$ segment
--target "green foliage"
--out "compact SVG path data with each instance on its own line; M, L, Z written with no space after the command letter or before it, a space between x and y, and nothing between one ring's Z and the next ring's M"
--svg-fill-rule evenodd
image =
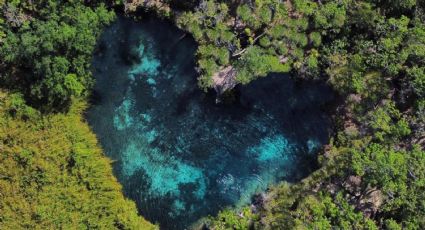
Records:
M294 216L297 216L294 221L296 229L323 229L323 230L332 228L347 229L379 229L369 220L365 220L362 214L355 211L353 207L343 198L342 193L338 193L335 198L333 198L327 194L321 194L317 197L311 195L301 199L301 203L299 204Z
M407 70L408 77L410 78L411 85L413 89L416 94L417 95L421 97L425 97L425 67L414 67L412 68Z
M394 103L390 102L376 109L377 110L370 111L366 117L368 119L368 123L373 130L375 136L378 140L382 142L386 140L393 141L390 137L400 138L408 135L411 133L410 129L406 120L402 118L400 113L395 107Z
M346 5L337 2L331 1L329 1L318 8L314 15L314 25L316 28L325 29L331 29L332 32L338 32L341 27L345 24L346 16ZM343 2L348 2L346 1L340 1Z
M290 0L220 1L212 0L200 1L198 6L192 1L159 0L151 2L179 11L175 16L176 24L190 33L198 43L197 60L200 86L205 89L213 86L212 76L223 67L235 67L237 82L244 84L273 72L287 72L292 71L294 75L326 80L340 95L344 102L335 118L335 135L321 159L322 168L297 185L282 184L271 190L264 205L254 214L250 207L238 212L226 209L208 221L213 229L246 229L250 228L293 229L425 229L425 154L423 147L425 112L425 5L420 1L409 0L371 1ZM8 95L0 94L1 155L0 166L0 204L0 225L10 229L29 228L35 226L42 228L94 228L143 229L153 227L136 215L134 204L125 200L119 192L120 188L112 176L108 160L102 157L94 137L81 119L82 103L74 100L89 93L93 81L88 67L98 34L115 16L104 4L93 1L0 1L0 85L18 92ZM382 202L375 202L376 208L372 213L364 207L367 197L374 192L381 194ZM26 104L24 99L45 110L65 110L69 107L71 113L44 115ZM346 187L349 176L354 176L360 180L354 189ZM128 4L123 1L113 1L118 4Z
M324 1L295 0L284 3L273 1L257 1L253 4L247 3L233 5L237 13L228 17L241 21L232 29L241 47L235 51L229 49L230 57L229 63L237 69L237 81L244 84L273 71L281 72L290 71L301 77L324 78L341 96L345 101L336 118L336 134L321 159L322 168L299 184L291 185L283 184L273 189L268 195L268 200L260 213L261 219L253 224L259 228L274 229L421 229L425 228L425 211L423 199L425 157L423 147L425 112L425 23L425 5L417 1L407 0L375 1ZM260 16L264 6L274 10L271 18ZM350 189L347 185L349 176L355 176L359 184ZM371 205L369 200L372 193L376 196ZM365 204L376 206L374 210L368 209Z
M318 62L317 50L304 50L309 44L309 38L307 34L309 19L302 17L293 19L289 15L290 7L274 0L260 1L251 4L245 3L241 4L221 3L210 0L202 2L195 12L186 12L177 17L177 24L182 28L192 33L195 39L200 45L198 52L198 58L199 71L201 75L199 79L201 87L205 88L212 87L211 76L222 67L229 65L235 67L238 74L237 80L241 83L247 83L270 72L289 72L293 64L301 75L317 74ZM310 40L315 46L319 46L321 42L321 37L319 33L312 33ZM235 11L229 10L229 7L237 9ZM213 58L215 63L209 60L206 58ZM217 53L212 47L219 48ZM286 63L277 63L280 59ZM262 60L262 55L268 56ZM307 56L315 51L314 55ZM312 3L315 7L317 3Z
M265 211L262 221L266 229L329 229L333 228L340 229L378 229L375 223L371 219L366 218L359 212L354 209L344 198L343 194L339 193L333 196L325 192L314 194L310 193L302 187L296 186L291 186L287 184L281 184L280 186L273 188L269 196L272 198L265 206Z
M400 182L404 182L407 178L406 158L406 154L402 152L399 152L389 149L377 144L369 145L366 150L361 152L357 151L352 152L351 159L352 157L352 168L355 174L364 177L369 182L371 186L377 186L382 188L386 191L394 192L397 191L406 191L406 184Z
M296 0L293 1L294 9L297 11L295 12L299 12L305 15L310 16L314 13L317 8L318 7L316 3L312 1Z
M248 48L245 54L235 65L238 70L236 78L238 82L244 84L248 83L257 77L261 77L266 76L270 72L288 72L289 68L287 65L281 64L278 57L276 56L265 54L261 49L256 46L253 46Z
M81 114L85 106L82 102L74 102L69 113L43 116L36 110L26 105L21 95L17 94L10 95L0 92L0 141L1 145L0 164L0 226L4 229L155 229L155 227L137 215L135 204L124 198L121 192L121 187L112 174L111 161L104 157L95 137L91 132L87 124L82 121Z
M363 151L356 150L350 153L350 164L354 172L364 178L364 184L381 190L386 196L386 201L381 209L388 219L387 224L391 226L397 226L394 220L397 219L399 224L416 228L423 228L425 225L424 219L425 215L423 199L424 195L422 191L425 187L425 175L423 172L425 165L425 151L418 146L414 146L409 152L402 150L396 150L390 147L378 144L372 144Z
M211 223L208 224L215 229L220 230L226 230L230 229L237 230L243 230L253 228L253 224L255 220L258 220L258 216L252 213L252 211L247 207L246 207L241 210L239 212L235 212L235 211L230 209L226 209L220 212L217 217L212 219Z
M94 7L83 6L83 1L75 1L71 3L55 3L51 2L47 4L18 2L5 6L14 9L22 14L22 22L17 23L10 19L6 20L3 26L6 35L2 40L2 45L0 49L0 61L4 74L3 78L6 87L18 89L25 88L26 98L31 98L32 103L47 110L56 109L62 109L70 103L72 97L84 95L93 83L88 65L98 36L103 26L107 24L114 18L114 14L106 9L102 3Z
M322 42L322 38L320 34L317 32L313 32L311 33L310 33L309 37L310 41L314 47L318 47L320 46Z

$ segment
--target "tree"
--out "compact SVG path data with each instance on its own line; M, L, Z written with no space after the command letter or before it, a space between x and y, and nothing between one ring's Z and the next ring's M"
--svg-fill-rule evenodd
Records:
M95 137L86 123L82 121L82 113L86 106L82 101L75 101L67 114L63 113L43 115L37 110L25 104L21 94L10 94L0 90L0 142L4 143L0 157L0 225L6 229L26 229L31 228L54 229L91 229L141 229L152 230L157 228L138 215L135 203L125 199L121 191L121 186L113 176L110 160L104 157Z
M38 4L31 7L27 4L18 2L11 5L20 13L22 8L37 10L37 17L21 16L27 20L21 24L7 19L5 26L7 35L2 41L0 51L4 72L3 78L8 78L5 82L9 88L26 88L27 98L31 98L31 103L47 110L65 109L70 102L72 97L77 97L85 94L86 90L90 88L93 81L88 66L98 36L103 26L109 23L114 17L113 12L108 11L104 5L100 4L93 8L86 6L79 2L57 4L50 1L43 9L38 10ZM23 76L18 79L14 77L16 75Z

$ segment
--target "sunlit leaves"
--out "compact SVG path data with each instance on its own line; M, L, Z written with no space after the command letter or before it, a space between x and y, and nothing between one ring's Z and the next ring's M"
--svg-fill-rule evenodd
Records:
M102 153L94 136L87 125L81 119L81 113L85 106L82 102L74 103L69 113L43 116L36 110L26 105L21 94L5 94L0 91L0 139L2 151L0 155L0 191L2 198L0 202L0 217L2 229L21 229L36 228L49 229L66 228L71 229L75 228L84 229L90 228L107 229L113 229L120 225L124 229L154 229L154 227L138 215L135 204L125 199L121 192L121 187L113 177L110 162Z
M91 77L88 66L97 38L103 26L110 22L114 17L113 13L109 11L102 5L92 8L85 6L79 2L69 4L47 4L44 9L40 12L27 23L22 25L19 30L13 29L12 25L9 26L0 51L0 56L11 70L12 66L15 71L4 73L9 77L8 87L12 88L27 87L29 93L27 97L32 99L31 102L38 106L48 110L55 109L65 109L73 96L79 96L83 94L85 89L90 87ZM13 82L14 76L11 74L20 76L24 81ZM79 74L71 82L70 74Z

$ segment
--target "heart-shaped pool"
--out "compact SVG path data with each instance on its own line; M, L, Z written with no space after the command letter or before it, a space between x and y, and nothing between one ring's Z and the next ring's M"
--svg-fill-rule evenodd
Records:
M96 81L92 105L87 114L87 118L107 155L114 160L114 172L124 188L124 193L135 201L142 215L153 222L159 222L163 229L181 229L201 217L209 214L213 215L226 206L236 206L248 203L253 194L265 191L268 186L283 180L296 181L305 176L315 168L317 148L328 141L330 122L324 109L333 99L333 92L323 84L315 82L295 82L288 74L271 74L246 86L238 86L234 93L227 96L224 103L216 105L214 93L205 93L197 88L194 54L197 46L189 36L181 37L184 33L168 23L157 20L147 20L143 22L136 22L120 17L113 25L106 29L99 43L93 62L93 71Z

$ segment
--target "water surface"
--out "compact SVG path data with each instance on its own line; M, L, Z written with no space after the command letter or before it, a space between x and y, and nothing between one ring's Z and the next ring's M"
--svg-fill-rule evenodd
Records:
M217 105L213 94L203 92L197 88L194 54L197 46L189 36L182 38L183 32L164 22L157 20L148 20L138 23L120 17L116 23L104 32L94 56L93 71L97 82L95 86L93 105L88 112L87 118L107 155L114 160L114 173L123 185L125 195L135 201L141 214L151 221L159 223L163 229L182 229L202 216L215 214L224 207L231 205L237 206L249 202L253 194L264 191L269 185L282 180L296 181L305 176L314 169L317 149L328 140L330 123L324 111L324 106L332 100L332 92L323 84L311 82L297 83L286 74L274 74L237 89L235 94L229 96L224 104Z

